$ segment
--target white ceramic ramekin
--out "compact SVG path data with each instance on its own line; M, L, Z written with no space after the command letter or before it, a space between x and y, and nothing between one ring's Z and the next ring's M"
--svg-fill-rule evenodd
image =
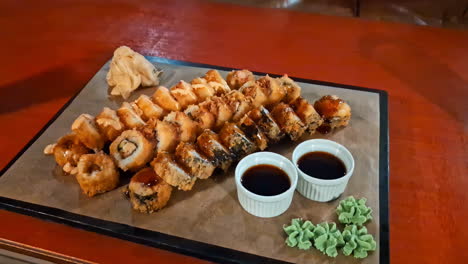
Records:
M344 191L351 176L352 176L354 169L354 159L351 153L343 146L331 140L319 139L312 139L303 142L296 147L293 153L292 160L298 171L298 180L297 191L310 200L325 202L333 200L339 197ZM329 153L339 158L345 165L347 172L343 177L331 180L326 180L315 178L302 172L298 167L298 161L304 154L315 151L320 151Z
M246 211L253 215L266 218L278 216L286 211L290 206L297 184L298 177L296 167L286 158L278 154L270 152L258 152L247 156L240 161L237 166L235 172L235 179L237 190L238 198L241 205ZM283 170L289 177L291 181L291 185L288 190L278 195L272 196L263 196L252 193L243 186L240 179L246 170L254 166L262 164L273 165ZM267 181L265 184L269 184Z

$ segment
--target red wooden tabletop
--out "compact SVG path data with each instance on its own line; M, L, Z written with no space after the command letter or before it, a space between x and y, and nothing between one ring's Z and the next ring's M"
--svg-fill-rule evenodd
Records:
M284 10L260 9L202 1L139 1L123 0L101 1L92 0L72 1L27 1L3 0L0 4L0 114L0 168L4 166L46 123L75 92L79 90L112 55L113 50L120 45L127 45L144 54L188 61L274 73L386 90L389 94L390 136L390 248L392 263L457 263L468 258L466 247L468 231L463 224L468 218L468 53L468 32L309 14ZM105 263L189 263L199 263L203 261L10 212L0 210L0 238L90 261Z

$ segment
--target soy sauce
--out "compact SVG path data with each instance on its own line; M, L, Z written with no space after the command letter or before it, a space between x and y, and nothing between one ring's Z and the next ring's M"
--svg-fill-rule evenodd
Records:
M277 167L272 165L267 165L263 164L254 166L245 171L241 178L241 183L246 189L255 194L265 196L272 196L280 194L288 190L291 186L291 182L288 175L284 171Z
M329 180L337 179L343 177L347 172L345 165L342 160L333 155L329 153L325 152L316 151L307 153L300 157L297 163L300 170L304 173L312 177L320 179Z

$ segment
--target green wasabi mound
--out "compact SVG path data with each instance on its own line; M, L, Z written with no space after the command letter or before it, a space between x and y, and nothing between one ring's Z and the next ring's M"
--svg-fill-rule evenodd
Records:
M305 250L309 250L312 245L311 239L312 240L314 236L313 230L314 232L315 226L309 221L304 221L299 218L291 220L291 225L282 227L288 236L285 242L289 247L296 247L296 246L300 249Z
M356 225L361 226L369 220L372 219L372 209L366 205L367 198L356 199L352 196L351 196L340 202L336 210L337 215L340 222L344 224L352 224Z
M340 231L337 228L335 223L324 222L317 225L313 231L314 235L314 245L318 250L327 255L331 257L336 257L338 254L337 247L340 247L344 245L344 241Z
M376 248L376 243L372 235L368 233L366 227L359 228L355 225L350 225L346 226L342 234L345 244L342 251L344 255L348 256L352 254L356 258L364 258L368 256L368 251L374 251Z

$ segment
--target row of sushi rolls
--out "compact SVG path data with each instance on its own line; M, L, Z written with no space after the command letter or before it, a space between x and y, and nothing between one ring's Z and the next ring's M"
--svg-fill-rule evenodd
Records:
M286 138L295 141L307 134L312 134L322 127L333 129L347 125L351 116L351 110L348 104L336 96L327 94L312 104L301 97L301 87L286 75L276 78L267 75L256 79L253 73L247 70L238 70L229 72L225 80L217 70L209 70L203 77L195 78L189 83L182 80L169 89L160 85L152 96L142 95L134 102L124 102L119 109L115 110L106 107L95 117L88 114L82 114L73 122L70 133L60 138L57 142L46 147L43 153L53 155L56 162L66 174L74 175L84 194L90 197L116 189L119 184L121 171L130 171L133 175L125 191L133 209L141 212L150 213L161 209L168 203L174 188L187 192L192 189L197 180L207 179L217 171L226 171L234 162L251 153L264 150L271 144Z

